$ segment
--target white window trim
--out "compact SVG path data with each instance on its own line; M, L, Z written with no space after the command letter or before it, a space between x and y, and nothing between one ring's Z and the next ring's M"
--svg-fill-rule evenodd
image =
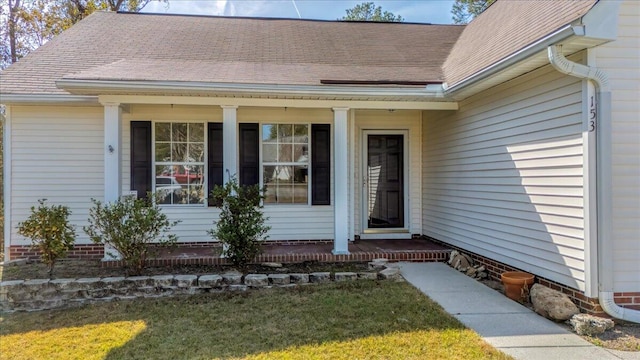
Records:
M209 182L208 173L209 173L208 168L209 167L208 160L208 121L198 120L166 120L151 120L151 125L152 149L151 153L152 171L152 189L155 194L156 187L156 166L165 164L165 162L156 162L156 144L155 129L157 123L196 123L203 124L204 138L204 148L203 163L204 169L203 169L205 181L203 182L204 192L205 192L204 201L202 204L158 204L162 207L173 208L208 208L208 180ZM176 162L170 164L193 164L195 163L183 162ZM196 165L200 165L199 161Z

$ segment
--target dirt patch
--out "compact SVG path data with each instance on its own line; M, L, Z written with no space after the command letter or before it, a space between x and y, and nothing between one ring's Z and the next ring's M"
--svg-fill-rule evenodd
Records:
M368 271L368 263L322 263L314 261L293 264L285 264L280 268L275 268L258 265L250 265L243 273L299 273L322 272L351 272ZM124 268L112 268L102 267L101 261L61 260L55 267L52 279L61 278L80 278L125 276ZM49 278L45 264L37 262L31 262L27 264L0 266L0 281L15 280L38 279ZM233 266L215 265L176 265L168 266L148 267L142 275L188 274L197 275L220 273L232 270Z

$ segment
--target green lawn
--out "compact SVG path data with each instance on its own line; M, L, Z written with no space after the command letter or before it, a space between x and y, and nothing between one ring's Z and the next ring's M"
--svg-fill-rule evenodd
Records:
M276 289L237 294L212 294L178 298L115 302L75 309L29 313L4 314L0 321L0 359L300 359L508 359L505 355L485 344L477 334L469 330L408 284L394 282L360 281L353 283L331 284L288 289Z

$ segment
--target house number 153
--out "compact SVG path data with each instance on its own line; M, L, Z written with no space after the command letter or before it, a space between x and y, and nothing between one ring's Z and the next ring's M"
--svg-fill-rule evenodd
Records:
M597 108L594 95L589 96L589 112L588 127L588 131L591 132L595 131L596 127L597 113Z

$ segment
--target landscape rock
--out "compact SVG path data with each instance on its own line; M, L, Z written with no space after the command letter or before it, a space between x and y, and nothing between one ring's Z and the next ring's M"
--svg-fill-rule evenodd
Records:
M356 275L358 275L358 279L363 280L377 280L378 276L378 274L374 272L360 272Z
M351 281L357 280L357 273L353 272L337 272L334 274L335 280L336 282Z
M244 284L250 287L264 287L269 285L269 279L267 275L263 274L249 274L245 276Z
M370 270L381 270L385 268L387 263L388 263L388 259L384 258L378 258L373 260L367 264Z
M304 284L309 283L310 279L309 278L309 274L303 273L295 273L293 274L289 274L290 276L290 282L294 284Z
M535 312L554 321L564 321L569 319L574 315L579 313L578 307L570 300L568 296L558 291L551 289L539 284L534 284L531 288L530 293L531 299Z
M203 275L198 278L198 286L202 288L215 288L221 286L223 282L223 280L222 276L214 274L210 275Z
M587 314L576 314L569 320L569 324L571 325L573 329L578 335L582 335L593 336L601 334L610 329L614 328L614 323L612 319L602 318L598 317Z
M182 288L187 288L195 286L197 282L198 277L195 275L175 275L174 278L177 287Z
M450 257L448 263L450 265L455 269L459 271L466 272L469 268L473 266L473 260L467 255L454 250L450 253Z
M223 279L224 283L231 285L238 285L242 283L242 273L233 271L234 272L228 272L221 275Z
M309 276L310 282L315 283L322 283L331 281L330 276L330 272L316 272L309 274Z
M154 286L164 288L168 287L173 286L173 282L174 276L172 275L158 275L150 277L153 279Z
M260 266L271 268L282 268L283 266L283 264L275 262L265 262L260 264L262 265Z
M285 285L290 284L291 280L290 275L288 274L269 274L268 277L269 283L275 285Z
M381 279L386 279L397 280L401 278L400 271L398 268L387 268L377 273L378 274L378 278Z

